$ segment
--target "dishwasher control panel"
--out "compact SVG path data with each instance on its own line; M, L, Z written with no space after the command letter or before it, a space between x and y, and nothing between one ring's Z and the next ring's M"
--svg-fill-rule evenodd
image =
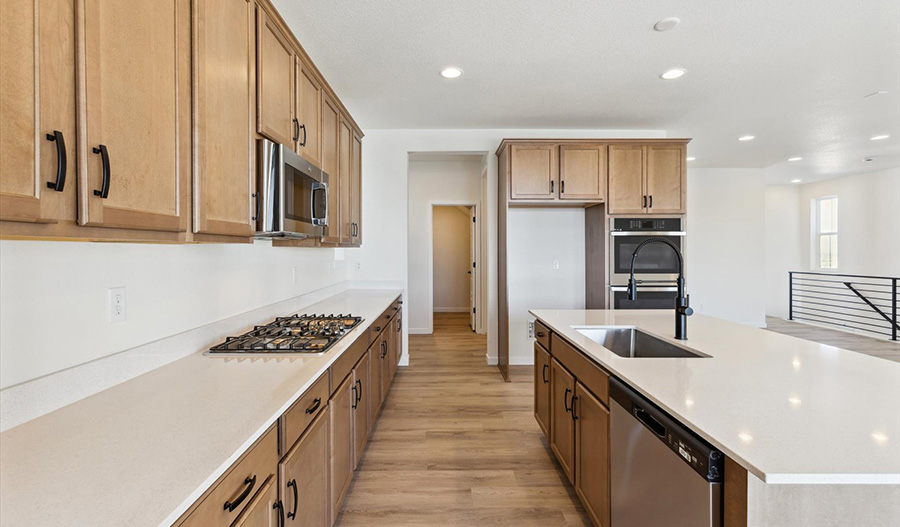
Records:
M666 435L665 442L670 449L681 457L684 461L690 465L700 474L705 475L707 480L711 482L717 482L722 481L724 475L723 470L724 459L722 453L714 449L698 448L699 445L692 446L690 439L683 437L679 437L668 431Z

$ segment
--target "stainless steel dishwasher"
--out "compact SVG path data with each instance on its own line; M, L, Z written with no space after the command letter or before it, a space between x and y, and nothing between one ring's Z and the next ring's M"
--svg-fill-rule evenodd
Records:
M722 488L724 455L679 423L634 390L616 378L610 378L610 419L611 527L644 527L655 526L678 527L722 527Z

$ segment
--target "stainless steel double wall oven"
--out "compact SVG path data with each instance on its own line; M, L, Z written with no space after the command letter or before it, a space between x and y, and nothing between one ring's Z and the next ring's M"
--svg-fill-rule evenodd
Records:
M644 282L637 287L640 293L637 300L628 300L626 287L631 269L632 255L639 244L650 238L665 238L674 244L683 254L685 234L682 218L610 218L609 244L610 266L610 309L673 309L677 290L674 284L678 276L678 257L668 246L661 244L652 244L643 248L635 267L635 278Z

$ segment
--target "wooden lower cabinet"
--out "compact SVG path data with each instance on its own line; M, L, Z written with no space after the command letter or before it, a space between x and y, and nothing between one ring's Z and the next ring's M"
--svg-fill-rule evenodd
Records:
M608 409L590 392L580 382L576 382L574 402L572 403L575 427L575 490L595 526L610 527L609 440L610 413Z
M331 496L329 486L329 447L328 412L322 412L315 420L279 464L280 493L285 511L285 527L331 527Z
M535 417L541 429L546 436L549 432L550 406L550 355L541 345L536 342L534 348L534 397Z
M367 406L368 414L370 423L374 424L376 420L381 406L382 396L382 361L381 356L383 336L379 335L373 342L368 350L369 360L369 398Z
M353 433L354 417L354 408L356 401L356 390L351 388L354 382L352 375L348 375L334 393L330 402L328 411L329 417L331 488L331 510L336 515L345 496L351 482L354 468L355 443Z
M231 527L279 527L284 524L284 515L283 504L278 500L277 491L277 477L273 475L266 480L261 488Z
M370 385L369 377L370 373L370 353L366 352L356 365L351 374L354 384L354 391L355 401L352 407L354 425L353 429L354 445L353 468L357 468L363 454L373 423L370 419L367 405L370 396L368 392Z
M575 379L556 359L551 358L550 366L551 384L550 442L551 447L570 482L574 484L575 480L575 458L574 423L571 412L571 406L575 388Z

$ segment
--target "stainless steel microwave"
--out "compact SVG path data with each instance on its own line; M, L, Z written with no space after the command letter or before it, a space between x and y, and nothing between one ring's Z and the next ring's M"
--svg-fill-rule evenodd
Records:
M256 238L304 238L322 236L327 225L328 211L328 175L297 154L289 147L265 139L258 141L257 168Z

